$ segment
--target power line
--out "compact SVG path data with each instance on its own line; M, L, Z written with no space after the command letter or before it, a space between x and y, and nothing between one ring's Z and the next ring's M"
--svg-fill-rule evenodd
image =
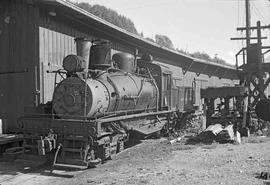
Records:
M258 17L260 16L262 18L262 22L265 24L268 24L265 22L267 22L264 16L261 12L257 7L254 2L252 2L252 6L255 13L257 13Z
M245 18L244 20L245 14L245 12L243 11L241 12L240 4L242 0L237 0L237 27L241 26L240 25L240 21L243 26L245 23ZM239 40L236 42L239 49L244 47L244 40ZM236 37L243 37L243 32L238 32L236 29ZM241 16L239 15L244 14Z
M254 14L256 14L259 20L260 18L258 17L261 17L261 21L266 25L270 24L269 23L269 21L268 21L270 18L269 19L265 18L268 17L265 13L265 11L259 11L263 9L260 7L259 9L256 5L255 2L252 2L252 7L254 11ZM265 3L270 6L270 2L267 0L268 1L264 1L264 5L266 5ZM270 32L268 31L266 32L265 30L266 33L264 33L270 36ZM262 41L265 43L268 41L270 41L269 39ZM269 13L268 15L270 15Z

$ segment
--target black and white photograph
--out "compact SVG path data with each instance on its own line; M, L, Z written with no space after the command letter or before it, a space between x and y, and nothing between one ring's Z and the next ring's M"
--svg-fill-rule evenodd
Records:
M270 185L270 0L23 0L0 0L0 185Z

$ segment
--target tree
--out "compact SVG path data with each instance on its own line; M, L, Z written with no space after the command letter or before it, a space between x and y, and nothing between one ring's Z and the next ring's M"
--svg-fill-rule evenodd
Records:
M213 59L213 63L214 62L221 64L226 64L226 61L220 58L216 57Z
M188 53L188 52L183 50L183 49L176 48L176 50L178 53L187 54L185 55L190 55L190 53Z
M145 39L147 40L155 43L155 42L152 38L146 37Z
M192 57L202 59L207 61L211 61L212 59L211 58L207 53L203 52L197 52L199 51L192 53L191 55Z
M92 6L88 3L75 3L77 6L87 11L88 12L93 14L113 24L130 32L138 35L138 33L133 22L128 18L122 15L120 15L115 11L104 6L98 5L94 5Z
M155 42L161 46L171 49L174 49L173 43L172 42L169 37L168 37L165 35L160 35L156 34L155 37Z
M197 52L199 51L195 52L189 55L193 56L191 57L202 59L206 61L211 62L217 63L229 66L234 66L232 65L227 63L225 60L220 58L216 56L213 58L210 57L207 53L203 52Z

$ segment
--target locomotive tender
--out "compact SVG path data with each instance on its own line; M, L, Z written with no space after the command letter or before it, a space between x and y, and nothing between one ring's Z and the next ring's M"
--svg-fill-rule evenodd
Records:
M94 164L107 159L124 149L124 142L128 140L131 133L136 133L144 136L148 136L154 134L159 134L162 129L168 129L169 125L176 110L171 109L170 104L171 94L170 83L171 85L170 71L160 65L154 64L150 55L144 55L139 59L133 57L133 55L125 53L117 53L110 57L110 46L108 42L102 41L98 41L90 42L83 38L76 39L77 51L77 55L69 55L64 58L63 63L63 70L55 71L57 80L60 75L62 79L59 83L55 82L55 88L51 104L39 114L27 115L21 118L19 122L24 132L24 150L33 153L37 153L40 155L46 155L50 153L55 153L53 166L69 166L74 167L78 165L87 167Z

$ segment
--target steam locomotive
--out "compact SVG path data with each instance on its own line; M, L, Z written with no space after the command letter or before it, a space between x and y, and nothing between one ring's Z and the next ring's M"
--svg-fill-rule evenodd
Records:
M171 122L176 111L170 107L171 91L170 85L171 81L169 70L160 65L153 63L151 55L145 54L139 58L127 53L115 53L112 57L112 61L110 55L110 44L105 41L97 41L91 42L82 38L76 39L77 51L77 55L68 55L63 60L63 69L54 72L57 80L61 77L60 82L56 82L53 94L52 102L43 108L39 107L36 114L26 115L19 120L24 133L24 142L23 146L25 151L42 155L54 154L53 166L82 166L87 167L106 160L124 149L124 144L129 138L131 133L135 133L144 136L149 136L154 134L158 134L163 130L167 130Z

